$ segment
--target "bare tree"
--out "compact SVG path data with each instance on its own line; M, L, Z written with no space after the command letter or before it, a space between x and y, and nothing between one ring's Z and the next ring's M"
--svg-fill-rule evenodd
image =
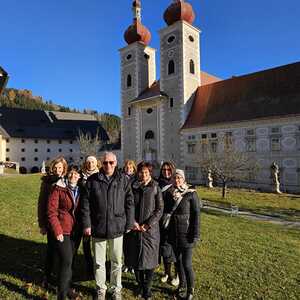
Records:
M215 151L209 147L207 147L205 152L201 154L200 160L200 164L202 171L206 173L211 172L212 176L222 184L222 197L225 198L226 196L226 191L228 183L231 182L244 180L249 177L249 174L255 174L258 170L258 165L254 159L250 157L247 153L235 150L233 145L226 145L222 151Z
M103 141L100 139L99 134L99 129L97 129L96 135L92 136L90 132L84 133L83 133L80 129L78 134L77 141L79 145L80 150L80 157L85 157L91 155L96 156L103 144Z

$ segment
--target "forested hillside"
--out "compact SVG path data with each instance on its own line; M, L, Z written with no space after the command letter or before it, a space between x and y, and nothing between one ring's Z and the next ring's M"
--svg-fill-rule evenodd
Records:
M46 101L40 96L34 96L30 90L21 90L10 88L4 90L2 95L0 95L0 106L16 108L32 109L56 111L67 112L75 112L80 113L91 114L95 116L101 123L108 133L110 138L110 143L116 143L119 141L120 133L120 117L112 114L106 113L100 113L96 111L88 109L81 111L68 107L56 104L51 101Z

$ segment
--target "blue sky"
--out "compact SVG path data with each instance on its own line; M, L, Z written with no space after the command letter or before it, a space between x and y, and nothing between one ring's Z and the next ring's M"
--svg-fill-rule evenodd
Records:
M131 0L22 0L10 0L1 2L0 18L1 22L0 51L0 63L10 74L9 87L32 90L33 94L41 96L46 100L51 100L56 103L80 109L87 108L98 110L99 112L120 113L120 73L118 50L126 45L123 36L125 30L132 23ZM238 0L189 0L196 14L195 26L201 29L201 68L205 71L225 79L230 77L245 74L294 62L300 61L300 0L254 0L250 1ZM163 20L163 13L172 0L142 0L142 22L150 29L152 36L151 46L159 50L158 30L166 26ZM157 61L159 61L159 51L157 51Z

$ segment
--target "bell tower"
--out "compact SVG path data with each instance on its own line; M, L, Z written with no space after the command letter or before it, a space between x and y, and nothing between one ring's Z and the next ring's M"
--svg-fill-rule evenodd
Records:
M183 0L174 0L166 10L164 14L164 20L168 26L160 30L160 87L161 91L168 96L168 100L163 105L164 115L169 117L164 119L164 130L165 132L163 140L164 144L164 159L174 161L178 167L183 167L183 161L184 145L183 140L180 134L180 128L184 123L190 109L194 95L201 83L200 80L200 30L193 26L195 15L191 5Z
M124 39L128 45L125 47L119 50L121 62L121 110L122 114L121 129L121 146L123 159L128 159L141 160L141 140L140 125L140 115L136 107L130 103L139 96L142 92L153 84L156 78L155 54L156 50L148 46L151 39L151 32L142 24L141 15L141 1L137 0L132 2L133 22L127 29L124 34Z

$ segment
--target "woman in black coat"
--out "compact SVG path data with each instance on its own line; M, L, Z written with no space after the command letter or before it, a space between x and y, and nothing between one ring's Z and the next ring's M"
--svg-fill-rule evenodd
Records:
M132 184L132 190L134 195L135 207L135 221L133 230L129 233L128 233L126 238L128 242L125 251L125 265L134 268L138 286L137 295L147 299L151 299L151 290L154 272L154 268L158 265L159 257L159 246L160 240L159 221L162 215L163 207L162 193L157 183L151 178L152 170L152 165L146 162L142 162L137 166L137 171L139 179Z
M176 169L174 179L174 184L172 188L168 190L165 201L166 208L165 213L162 219L163 226L168 229L168 239L173 248L176 258L176 265L179 276L180 283L177 292L180 297L181 298L189 300L193 299L194 289L194 273L192 265L192 251L195 244L199 239L200 233L200 201L195 190L190 188L185 181L185 175L183 170Z
M161 226L160 227L161 240L160 243L160 254L163 260L164 268L164 274L161 278L161 282L165 283L166 281L170 282L174 286L178 286L179 280L176 268L175 269L175 274L174 279L171 271L172 267L172 263L176 263L176 258L172 247L168 241L168 231ZM175 173L175 167L173 163L166 161L161 165L160 174L158 181L159 187L161 188L164 202L168 190L173 186L173 176ZM168 207L164 205L164 213Z

